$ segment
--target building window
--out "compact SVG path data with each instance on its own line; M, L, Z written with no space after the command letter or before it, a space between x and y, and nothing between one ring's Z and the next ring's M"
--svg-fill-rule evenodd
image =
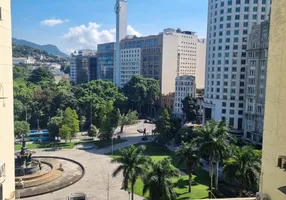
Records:
M238 128L239 130L242 129L243 119L242 118L238 118Z
M234 118L229 118L229 124L232 128L234 125Z

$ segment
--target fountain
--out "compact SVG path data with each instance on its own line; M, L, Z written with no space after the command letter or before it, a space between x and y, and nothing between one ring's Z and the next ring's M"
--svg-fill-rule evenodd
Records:
M26 140L23 135L21 140L22 144L21 151L14 154L18 157L15 160L15 177L22 176L33 174L41 170L41 162L37 160L33 159L32 160L32 155L36 154L35 153L34 151L31 151L27 149L26 144Z
M84 167L79 163L73 160L66 158L51 156L33 156L36 152L27 149L26 144L27 141L23 136L21 140L22 146L20 152L15 153L15 172L16 194L22 198L41 195L55 191L67 187L72 184L78 181L83 177L84 173Z

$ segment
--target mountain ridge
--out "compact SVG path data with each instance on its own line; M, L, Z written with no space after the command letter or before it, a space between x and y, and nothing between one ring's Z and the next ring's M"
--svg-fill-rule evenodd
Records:
M45 45L41 45L25 40L20 39L12 38L12 43L21 45L25 45L45 51L49 53L57 56L61 56L64 57L68 55L64 53L59 50L57 46L50 44Z

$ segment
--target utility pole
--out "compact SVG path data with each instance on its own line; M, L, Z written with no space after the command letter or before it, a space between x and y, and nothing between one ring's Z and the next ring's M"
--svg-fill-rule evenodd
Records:
M38 118L37 121L38 133L40 131L39 120Z
M113 144L113 134L111 139L112 143L112 156L113 154L114 149Z

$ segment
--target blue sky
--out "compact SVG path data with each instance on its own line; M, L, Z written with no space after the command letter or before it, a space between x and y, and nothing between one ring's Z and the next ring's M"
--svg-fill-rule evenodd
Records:
M115 16L114 9L115 0L20 0L12 0L12 14L13 36L18 39L25 39L40 44L53 44L58 46L61 51L68 52L84 48L90 48L94 49L98 43L107 42L114 40ZM180 28L183 30L188 30L195 31L201 37L206 37L207 5L207 0L128 0L128 25L130 25L128 32L132 34L143 35L156 34L160 32L165 28Z

